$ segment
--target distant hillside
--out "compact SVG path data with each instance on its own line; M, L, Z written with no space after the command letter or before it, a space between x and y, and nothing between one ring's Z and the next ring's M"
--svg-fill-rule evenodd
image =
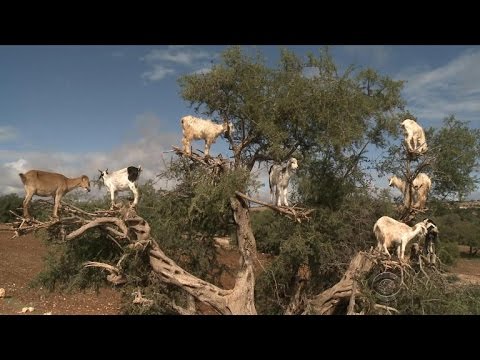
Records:
M456 208L465 209L476 208L480 208L480 200L472 200L470 201L454 201L448 202L449 205Z

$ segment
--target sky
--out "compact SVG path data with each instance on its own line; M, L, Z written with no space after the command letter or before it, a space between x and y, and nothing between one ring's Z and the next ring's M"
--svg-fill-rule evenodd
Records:
M177 78L184 74L208 72L213 63L217 63L221 52L229 46L180 45L134 46L82 45L20 46L0 45L0 190L0 194L16 193L23 197L24 191L18 173L36 169L59 172L71 178L84 174L93 179L98 179L98 169L117 170L131 165L143 167L140 183L155 178L171 155L171 145L181 146L180 118L195 112L181 97ZM446 116L453 114L460 120L469 120L471 127L480 128L480 46L440 45L431 46L415 45L337 45L330 48L337 63L343 68L351 64L362 67L370 67L397 80L406 80L402 94L407 102L407 108L424 128L439 127ZM318 53L322 45L268 46L256 46L265 56L269 65L274 66L278 61L280 49L285 46L303 57L310 52ZM219 138L211 149L212 156L221 153L228 155L225 140ZM387 187L389 181L385 179L376 179L376 186ZM261 180L266 180L265 168L257 170ZM194 142L194 149L203 149L203 142ZM469 198L480 199L478 188ZM93 197L107 190L103 189L91 192ZM267 184L259 196L265 200Z

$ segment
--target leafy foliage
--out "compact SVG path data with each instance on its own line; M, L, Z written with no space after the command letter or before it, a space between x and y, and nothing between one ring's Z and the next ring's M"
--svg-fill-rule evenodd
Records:
M151 226L151 235L168 255L184 269L209 282L219 284L219 265L214 239L218 236L234 237L235 229L230 203L236 191L248 192L256 187L249 174L256 163L284 160L293 155L300 160L300 168L292 180L295 200L316 210L309 223L294 223L270 211L250 212L258 251L273 255L272 262L256 279L255 293L257 312L264 314L282 314L292 299L298 269L306 264L312 273L305 290L306 296L313 296L338 281L355 253L375 245L372 227L378 218L385 215L394 216L395 211L388 191L372 192L369 170L376 165L366 156L369 148L388 149L389 157L378 168L384 172L402 168L397 158L401 148L390 143L397 140L400 120L415 117L405 111L401 92L404 82L394 80L373 70L353 67L340 71L326 47L304 59L287 50L282 50L279 63L270 68L259 51L250 56L239 47L231 47L224 52L220 61L209 73L185 75L179 79L181 94L198 113L213 118L215 122L232 121L236 132L226 135L233 153L234 169L218 174L183 157L174 161L158 176L174 185L168 191L155 189L153 179L142 186L138 212ZM103 283L104 272L97 269L81 269L83 261L96 261L116 264L123 255L122 267L129 281L125 288L125 312L136 314L173 314L172 299L179 303L185 300L184 292L162 283L150 272L148 257L144 252L123 252L116 243L96 232L92 232L66 244L51 244L46 268L39 281L52 289L61 284L84 286ZM450 116L441 130L428 130L429 151L436 152L436 161L429 170L434 180L434 192L439 196L457 194L462 197L471 192L477 180L471 176L479 155L479 134ZM470 218L462 218L432 201L431 213L440 230L441 240L438 252L443 262L454 262L457 242L465 242L477 229ZM469 300L462 306L459 297L450 305L437 288L412 288L412 292L399 299L404 313L431 313L442 311L456 313L471 312L476 303L471 297L477 290L463 290ZM131 293L139 288L154 303L150 308L131 305ZM107 198L96 203L82 201L77 205L85 209L108 208L109 204ZM441 300L436 307L425 300L441 296Z
M19 197L15 194L10 194L6 195L0 196L0 222L9 222L15 220L15 217L9 212L10 210L15 211L20 208L22 208L23 199Z
M288 223L278 215L274 216L254 213L253 227L259 250L272 252L277 255L272 263L258 279L256 285L256 299L257 309L260 313L271 314L279 314L283 313L291 298L298 268L303 264L307 264L312 273L307 290L307 295L312 296L324 289L336 283L344 273L350 260L357 251L364 250L376 245L371 229L377 218L386 214L390 214L394 211L388 197L382 196L372 199L367 192L359 192L351 197L346 198L343 205L337 210L333 211L326 207L318 208L313 219L307 224L294 224Z
M404 276L404 285L399 293L393 298L383 304L397 309L401 315L455 315L480 314L480 286L470 285L464 285L457 283L457 279L451 278L447 278L443 275L435 271L431 271L427 269L428 278L419 273L412 276ZM368 284L368 276L364 281L363 293L370 304L364 307L367 314L378 314L379 310L371 306L375 303L383 302L375 297Z
M214 65L210 73L186 75L179 80L183 97L195 106L196 111L221 120L227 119L233 122L236 130L232 138L232 147L237 163L242 162L251 170L256 161L285 160L295 151L320 159L326 158L330 163L349 162L342 166L344 175L354 172L368 142L382 147L386 141L386 135L393 134L398 130L395 125L402 117L403 101L400 94L403 83L378 74L371 69L356 71L351 67L341 74L326 48L316 57L311 53L305 62L289 50L282 50L280 61L276 68L267 68L264 58L258 53L254 56L248 56L238 47L231 47L222 54L222 63ZM316 76L307 76L305 71L315 69Z
M436 158L433 168L433 177L434 179L432 193L443 198L450 196L455 196L461 201L474 190L480 179L473 174L474 170L478 169L480 156L480 129L473 129L468 126L468 122L458 120L452 115L444 119L443 127L438 130L430 129L431 135L429 139L430 145L435 154Z

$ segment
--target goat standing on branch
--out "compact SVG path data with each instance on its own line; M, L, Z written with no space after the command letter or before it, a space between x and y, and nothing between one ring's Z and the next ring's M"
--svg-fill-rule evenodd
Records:
M434 264L436 261L435 248L437 244L439 231L435 223L427 218L423 220L427 225L427 233L425 237L424 251L425 257L426 255L428 262Z
M54 201L53 216L54 218L58 218L58 209L63 196L70 191L78 187L81 187L90 192L90 183L89 179L85 174L77 178L68 178L61 174L37 170L31 170L24 174L20 173L19 175L24 186L26 195L23 204L23 214L24 218L30 218L28 207L33 195L44 196L42 197L52 196Z
M181 122L183 137L182 141L183 147L183 151L187 154L191 154L190 145L191 141L203 139L205 142L205 149L204 154L208 157L211 144L215 142L217 137L222 134L233 132L233 124L225 122L222 124L216 124L209 120L194 117L189 115L181 118Z
M139 177L142 170L140 165L137 167L129 166L129 167L113 172L109 174L107 168L105 171L99 170L100 174L99 180L102 179L106 187L109 189L111 197L111 209L113 209L115 205L115 196L116 192L130 189L134 195L134 200L131 207L135 207L138 203L138 194L137 181Z
M407 149L409 153L418 154L424 154L428 149L427 145L424 131L422 127L415 121L410 119L406 119L400 124L404 130L405 142Z
M288 206L287 195L287 190L290 178L294 171L294 170L298 168L298 164L296 158L290 158L285 166L277 165L272 165L269 170L269 184L272 202L273 202L274 191L273 189L275 186L275 202L278 207L283 205Z
M412 227L387 216L383 216L377 220L373 228L374 233L377 240L377 248L380 252L384 251L390 258L391 256L387 249L393 245L397 246L397 255L400 260L403 260L406 247L409 241L416 237L419 233L422 237L427 234L427 223L430 219L426 219L416 224Z
M423 173L419 173L413 181L412 184L412 194L413 198L412 201L413 203L412 208L419 209L424 209L426 204L427 198L432 184L431 180L427 174ZM389 180L389 186L398 188L404 196L404 204L406 208L410 207L410 194L409 190L405 181L400 178L396 176L392 176Z

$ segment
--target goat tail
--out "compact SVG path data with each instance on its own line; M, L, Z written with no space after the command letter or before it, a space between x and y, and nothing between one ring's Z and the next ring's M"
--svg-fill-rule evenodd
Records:
M26 177L23 173L19 173L19 175L23 184L27 183L26 182Z

